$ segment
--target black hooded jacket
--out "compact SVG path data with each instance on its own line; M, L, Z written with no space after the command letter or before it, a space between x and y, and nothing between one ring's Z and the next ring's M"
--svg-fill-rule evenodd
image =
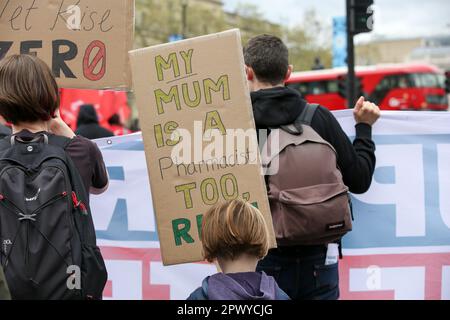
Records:
M104 128L99 125L98 117L95 108L91 105L85 105L80 108L80 110L77 121L77 127L76 134L92 140L97 139L114 136L112 132Z
M375 151L375 145L372 139L372 129L370 125L364 124L356 124L356 135L353 145L332 113L327 109L323 107L319 107L312 121L311 126L322 138L330 143L336 150L338 157L337 161L343 175L344 182L349 188L352 193L359 194L366 192L369 188L371 184L376 162ZM262 90L251 93L254 115L257 129L267 129L292 124L299 116L304 109L307 103L303 100L298 92L290 88L284 87L277 87L275 88Z

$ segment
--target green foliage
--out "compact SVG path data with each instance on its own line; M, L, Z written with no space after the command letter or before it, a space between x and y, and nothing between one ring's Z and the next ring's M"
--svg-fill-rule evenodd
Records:
M164 43L168 41L170 35L186 33L186 37L193 37L216 32L226 30L225 15L221 10L209 10L208 6L199 4L192 4L193 1L187 2L186 11L186 26L183 27L183 0L136 0L136 47L145 47L153 44Z
M331 42L331 37L330 30L320 22L314 10L308 10L304 15L301 24L295 26L286 30L286 43L289 45L291 62L294 66L294 70L298 71L307 70L311 70L315 59L318 57L325 68L331 68L332 63Z
M211 33L218 32L233 28L240 28L244 45L251 37L264 33L276 35L282 38L289 46L292 63L296 71L305 70L310 70L316 57L319 57L322 63L326 68L331 67L331 35L329 28L322 24L314 11L306 12L299 25L287 27L268 22L263 19L263 15L255 5L240 4L234 13L225 13L220 6L210 5L194 0L155 0L136 0L136 27L135 48L144 47L168 41L170 34L184 34L188 37L193 37ZM183 3L186 3L185 9L186 17L185 23L183 27Z
M279 25L271 23L261 18L263 15L259 9L256 5L248 4L239 4L236 10L236 12L228 14L228 23L230 28L239 28L241 31L243 43L247 43L249 39L257 35L264 34L271 34L279 37L283 37L284 33L283 27Z

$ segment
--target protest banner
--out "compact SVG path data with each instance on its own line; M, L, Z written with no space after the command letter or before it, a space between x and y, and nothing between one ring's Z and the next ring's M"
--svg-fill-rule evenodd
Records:
M200 237L202 217L209 207L221 201L243 198L259 208L264 215L269 227L271 244L275 246L273 229L264 181L261 172L259 152L248 87L245 77L244 64L240 34L237 29L226 32L129 52L134 86L143 134L153 198L164 264L168 265L202 260Z
M354 217L353 231L343 238L344 258L339 262L341 299L420 300L450 300L450 196L450 125L450 112L383 112L373 131L377 149L377 163L371 189L366 194L353 196ZM107 192L99 196L92 196L91 203L98 241L105 259L109 275L108 285L105 291L105 299L186 299L192 291L200 286L203 278L216 272L215 266L201 263L164 267L162 263L158 237L152 206L143 144L141 134L110 138L97 141L106 163L110 178L110 186ZM350 139L355 136L354 120L351 109L334 113Z
M134 26L134 0L2 0L0 4L0 59L12 54L34 54L41 58L51 67L60 87L92 89L120 88L125 89L130 87L131 79L129 70L128 51L132 49Z

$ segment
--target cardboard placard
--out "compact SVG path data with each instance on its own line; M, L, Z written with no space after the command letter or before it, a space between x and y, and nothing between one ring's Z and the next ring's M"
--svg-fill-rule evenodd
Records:
M134 0L1 0L0 5L0 59L12 54L24 53L37 55L51 67L60 87L69 88L102 89L112 88L119 89L126 89L130 87L131 79L129 68L128 51L132 49L134 34Z
M268 225L271 245L276 245L264 180L261 174L260 158L248 87L245 76L242 48L239 29L221 33L129 52L134 86L143 134L155 212L164 265L203 261L200 238L202 215L215 203L237 198L242 198L257 206L264 215Z

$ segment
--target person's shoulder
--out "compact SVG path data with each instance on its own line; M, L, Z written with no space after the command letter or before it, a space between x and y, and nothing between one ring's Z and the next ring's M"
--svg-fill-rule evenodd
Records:
M259 272L258 273L263 277L265 277L269 279L274 282L275 288L275 299L278 300L291 300L289 296L280 288L275 279L273 276L268 275L263 271Z
M208 283L209 277L208 277L204 279L202 283L202 286L198 288L189 296L187 300L209 300L207 292L208 292Z
M282 289L278 287L277 289L276 296L276 300L286 301L287 300L291 300L291 299Z
M88 155L91 157L96 154L100 152L98 147L97 144L90 140L82 136L77 135L71 140L66 149L67 152L80 154L81 153Z
M71 142L69 143L69 147L77 146L78 147L84 147L88 149L90 149L97 146L96 145L96 144L90 140L80 135L76 135L76 136L72 138Z
M326 107L321 105L318 105L317 109L312 119L311 126L316 129L321 129L325 127L334 127L336 126L338 121L337 120L333 113Z
M93 132L91 133L95 133L96 136L102 138L114 137L114 133L108 129L98 124L96 124L96 125L91 128L93 128Z
M104 134L106 137L112 137L114 136L114 132L108 129L102 127Z
M11 128L8 127L4 125L0 124L0 136L7 136L12 134L12 132Z
M202 287L199 287L192 293L191 294L187 299L188 300L194 301L195 300L207 300L207 298L204 293Z
M334 117L333 113L326 107L322 105L318 104L317 110L316 113L318 115L327 118Z

